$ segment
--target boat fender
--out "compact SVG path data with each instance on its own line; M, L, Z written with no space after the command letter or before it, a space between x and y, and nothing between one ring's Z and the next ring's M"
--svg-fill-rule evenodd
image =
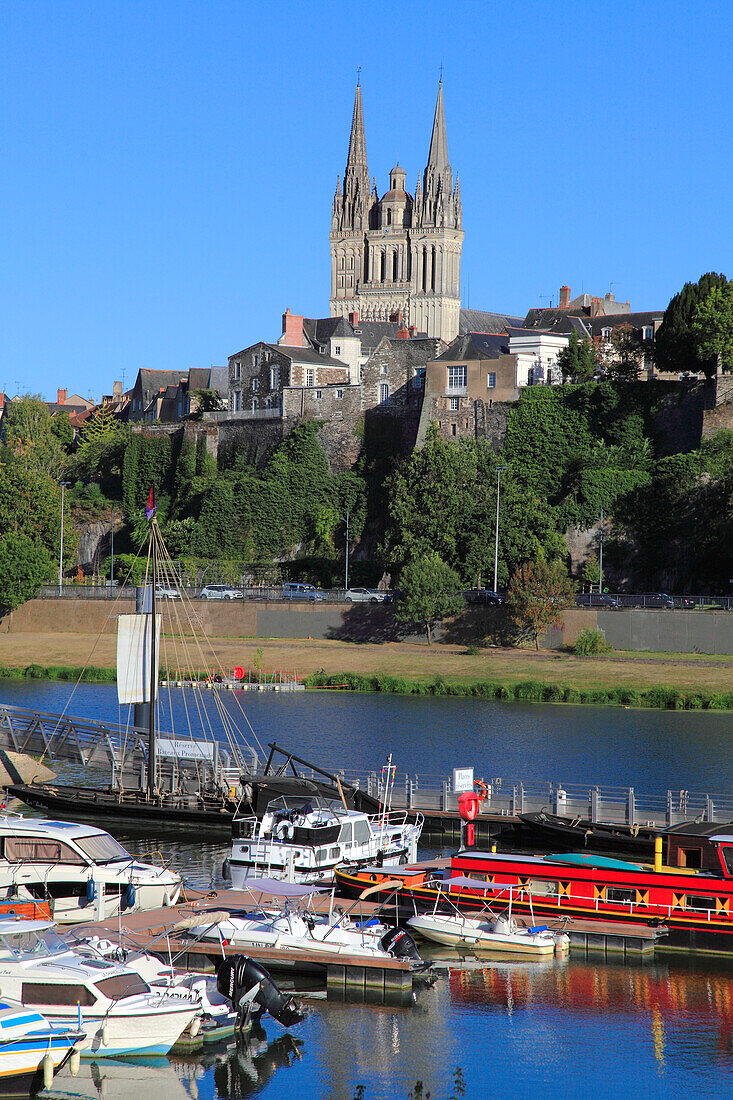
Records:
M101 1034L101 1044L106 1047L109 1043L109 1031L107 1022L105 1021L102 1026L100 1036Z
M71 1075L75 1077L78 1075L80 1069L81 1055L80 1047L74 1046L70 1057L69 1066Z
M86 893L86 903L89 904L93 903L96 898L97 891L96 884L92 878L87 880Z
M45 1089L50 1089L53 1081L54 1072L53 1055L49 1049L44 1056L42 1061L43 1069L43 1080Z
M136 889L134 883L130 882L126 888L124 898L125 908L130 909L134 908L136 897Z
M222 864L221 872L221 876L224 881L231 881L231 866L230 861L227 857Z
M380 947L395 958L408 958L418 962L422 961L413 938L406 930L392 927L380 940Z
M191 1038L196 1038L200 1032L201 1024L201 1016L196 1016L192 1022L189 1029L189 1033Z
M527 928L527 934L533 934L545 932L549 930L547 925L541 925L543 926L538 926Z

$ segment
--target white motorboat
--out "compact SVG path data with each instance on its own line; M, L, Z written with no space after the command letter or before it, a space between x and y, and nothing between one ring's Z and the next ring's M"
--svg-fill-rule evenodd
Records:
M0 1092L3 1096L35 1093L40 1088L50 1085L54 1074L72 1055L85 1038L85 1034L76 1026L53 1026L39 1011L29 1010L22 1005L0 1002Z
M104 1057L140 1053L166 1054L183 1033L199 1021L202 1009L195 998L151 987L138 972L111 960L86 958L73 951L59 938L51 921L1 920L0 925L0 994L42 1013L53 1023L79 1026L86 1034L82 1056Z
M311 964L298 958L298 952L328 956L346 955L368 959L394 957L408 958L418 965L423 965L411 935L399 929L387 928L375 920L357 922L351 919L349 913L334 907L332 896L330 911L324 914L314 913L306 904L318 887L287 883L280 880L254 879L247 884L247 891L254 901L250 910L233 913L215 913L210 923L206 923L205 914L182 922L175 928L188 931L201 939L241 948L245 952L261 950L287 951L275 965L279 968L293 968L299 970L322 969L323 962ZM280 897L284 902L282 908L265 907L257 899L257 893Z
M470 914L459 909L450 896L450 890L467 886L475 890L477 884L475 879L454 878L446 881L443 889L439 889L432 913L414 915L407 922L408 927L430 941L458 948L469 948L475 951L492 952L528 957L562 956L568 953L570 943L569 936L561 930L551 930L545 925L522 927L511 915L511 901L507 912L495 914L487 904L478 912Z
M261 820L254 816L235 816L233 823L233 842L226 872L230 875L233 888L242 890L250 879L262 876L299 882L332 881L335 866L346 864L353 866L376 863L387 867L413 862L417 857L417 847L423 824L422 814L402 811L383 812L373 815L347 808L344 804L316 796L310 797L281 796L272 800Z
M108 833L90 825L25 817L6 811L0 818L0 893L41 901L49 900L54 921L64 924L106 919L125 911L156 908L176 904L182 887L180 876L166 869L138 861Z

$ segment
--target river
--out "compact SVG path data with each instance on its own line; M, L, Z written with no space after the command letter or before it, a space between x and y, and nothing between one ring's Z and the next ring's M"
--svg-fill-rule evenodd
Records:
M434 1100L455 1096L453 1073L460 1065L468 1096L575 1098L622 1095L718 1097L729 1093L733 1079L733 971L726 961L667 956L660 962L614 965L573 957L548 963L488 963L466 970L449 965L432 988L419 991L413 1005L405 1008L311 1000L308 1018L287 1036L270 1020L265 1035L238 1048L209 1052L202 1057L85 1066L79 1079L58 1078L53 1095L107 1099L156 1094L160 1100L259 1096L271 1100L292 1096L351 1100L360 1084L366 1100L406 1097L420 1079ZM463 699L303 693L276 696L263 693L244 698L248 717L262 744L275 739L323 765L363 771L378 768L390 750L400 772L447 775L455 765L474 765L478 774L500 775L532 782L544 780L629 785L653 794L683 788L721 795L733 792L733 779L728 768L733 715L530 705ZM217 883L226 844L202 843L195 838L115 833L140 855L159 851L197 885ZM68 687L40 682L3 684L0 693L6 703L58 713L68 703ZM72 715L118 720L114 687L81 686L68 709ZM226 707L237 709L237 700L226 694ZM180 698L173 697L173 713L180 712Z

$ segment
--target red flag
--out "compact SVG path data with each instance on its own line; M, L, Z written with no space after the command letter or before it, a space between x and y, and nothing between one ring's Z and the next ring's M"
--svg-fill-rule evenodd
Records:
M154 498L154 488L151 487L145 510L146 518L149 522L151 520L156 510L156 506Z

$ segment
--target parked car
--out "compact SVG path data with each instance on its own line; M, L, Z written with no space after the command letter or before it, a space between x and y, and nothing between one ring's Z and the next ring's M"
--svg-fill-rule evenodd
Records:
M631 596L624 600L626 606L643 608L670 609L674 608L674 602L671 596L664 593L645 593Z
M697 602L694 598L682 596L680 597L674 597L674 607L681 609L693 609L697 607Z
M160 582L156 583L155 594L157 599L180 599L181 595L177 588Z
M347 589L344 594L344 602L367 602L373 604L388 602L388 597L387 592L361 587Z
M318 601L327 599L327 595L310 584L298 583L283 583L282 590L283 599L292 599Z
M482 604L490 606L501 606L504 602L504 597L496 592L492 590L481 588L475 588L464 591L463 595L467 603L472 604Z
M581 607L598 608L618 608L620 605L620 601L606 593L586 593L578 595L576 602L577 606Z
M228 585L224 584L210 584L201 589L200 597L206 599L222 599L231 600L244 598L243 592Z

